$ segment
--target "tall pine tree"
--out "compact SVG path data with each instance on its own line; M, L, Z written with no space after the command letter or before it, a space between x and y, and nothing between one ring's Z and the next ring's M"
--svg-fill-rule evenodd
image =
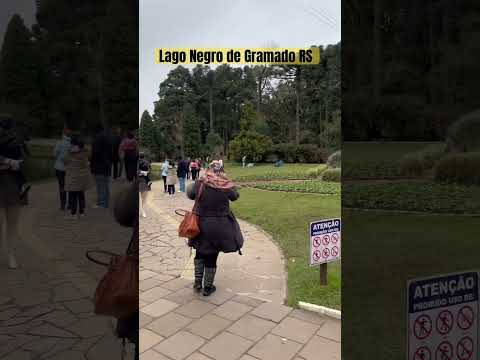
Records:
M185 104L183 113L184 119L184 155L188 157L199 157L201 148L201 140L200 125L200 121L193 108L191 104Z

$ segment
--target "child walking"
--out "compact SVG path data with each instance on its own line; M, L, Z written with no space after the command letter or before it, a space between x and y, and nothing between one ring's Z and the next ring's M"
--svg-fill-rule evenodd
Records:
M71 214L66 216L66 218L75 219L83 216L85 212L85 192L88 188L89 182L89 172L88 155L85 149L84 143L77 135L71 139L71 146L65 158L65 168L66 172L65 189L68 193L69 202Z
M174 164L170 165L169 164L168 172L166 180L169 196L173 196L175 193L175 184L177 183L177 179L176 172Z

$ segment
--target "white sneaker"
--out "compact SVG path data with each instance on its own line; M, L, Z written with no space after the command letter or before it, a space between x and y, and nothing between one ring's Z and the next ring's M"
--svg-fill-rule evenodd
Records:
M142 217L144 218L148 217L147 216L145 212L142 212Z
M8 267L11 269L17 269L18 267L18 265L15 256L12 254L10 254L8 258Z

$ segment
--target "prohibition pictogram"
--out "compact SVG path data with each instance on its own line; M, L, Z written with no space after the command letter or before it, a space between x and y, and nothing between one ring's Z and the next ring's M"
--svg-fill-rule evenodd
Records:
M335 244L333 245L337 244L337 243L339 239L339 235L338 233L334 233L332 234L331 235L331 240L332 244Z
M323 258L325 258L325 259L329 257L330 255L330 250L328 248L324 248L322 254Z
M424 314L423 314L419 316L418 316L414 323L414 334L416 338L421 340L427 338L430 334L432 330L432 323L431 319L428 315Z
M457 358L460 360L469 360L472 358L474 347L473 340L468 336L464 336L458 343L456 348Z
M442 341L438 346L436 350L435 356L435 360L452 360L453 358L453 346L447 341Z
M319 261L321 257L321 254L319 250L317 250L313 252L313 257L314 261Z
M436 319L436 328L438 332L442 335L446 335L447 334L452 330L454 322L453 314L448 310L444 310L439 313Z
M458 326L463 330L467 330L468 329L473 325L474 321L474 312L472 308L470 306L466 305L460 309L458 314L457 321Z
M327 246L330 242L330 236L328 235L324 235L322 239L322 241L323 245Z
M334 257L338 256L339 251L337 246L333 246L331 250L331 254L333 258Z
M316 236L313 240L313 246L317 248L321 245L320 239L321 238L317 236L317 238Z
M413 360L431 360L431 352L429 348L425 346L422 346L416 350L414 355Z

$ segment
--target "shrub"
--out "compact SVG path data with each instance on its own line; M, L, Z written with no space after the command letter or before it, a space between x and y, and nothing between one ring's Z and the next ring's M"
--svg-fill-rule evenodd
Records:
M268 152L266 158L270 160L275 159L279 159L283 160L288 163L325 163L328 154L327 150L319 148L316 144L302 144L298 145L290 143L280 143L272 146Z
M332 182L341 182L341 168L330 168L332 169L327 169L324 171L323 172L321 178L323 181Z
M337 168L341 167L341 152L340 150L333 153L328 157L327 162L327 167L332 168Z
M232 159L236 161L240 161L245 154L247 157L247 161L260 162L264 157L269 149L271 149L273 145L271 139L268 137L252 131L243 131L236 137L230 142L229 146L230 150L229 154Z
M319 166L308 170L307 173L307 177L310 178L320 179L322 174L326 169L325 166Z
M419 151L413 153L407 154L400 159L400 171L401 175L408 176L419 176L423 175L425 170L432 169L435 165L445 154L445 150L446 146L443 144L434 144L427 147Z
M480 138L478 135L480 132L480 110L477 110L462 117L457 121L451 125L447 132L447 146L449 151L458 152L467 152L480 151Z
M480 152L473 152L469 153L462 153L449 155L440 160L435 168L434 177L436 181L448 183L456 183L466 185L480 185Z

